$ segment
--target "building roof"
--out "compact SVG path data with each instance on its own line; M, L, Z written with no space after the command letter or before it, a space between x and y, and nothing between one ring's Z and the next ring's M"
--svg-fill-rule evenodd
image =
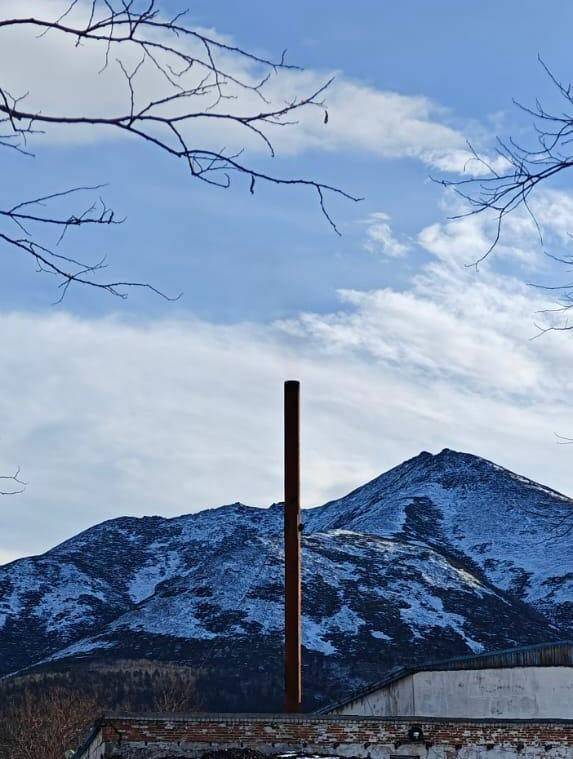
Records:
M464 656L441 660L432 661L409 667L398 667L391 670L382 678L353 692L340 701L326 705L315 712L319 714L325 714L390 685L406 677L422 671L470 670L519 667L528 667L573 666L573 641L566 640L548 643L517 647L473 655Z

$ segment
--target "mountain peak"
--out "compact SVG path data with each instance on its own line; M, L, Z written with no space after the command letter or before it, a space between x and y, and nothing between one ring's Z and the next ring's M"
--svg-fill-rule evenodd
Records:
M478 461L486 461L486 459L476 454L468 453L470 452L456 450L448 447L444 447L438 454L434 454L434 458L466 459L472 459Z
M326 673L336 673L337 680L353 678L372 661L379 662L380 670L395 664L570 637L573 602L573 535L564 535L555 549L541 550L539 546L550 539L554 523L572 512L571 500L474 454L444 448L435 454L425 450L340 499L305 512L303 537L304 647L314 672L325 673L309 683L310 698L321 696L331 686ZM239 671L253 700L245 704L254 711L268 705L268 680L261 681L261 660L274 661L282 645L283 531L281 503L261 510L238 503L169 519L128 517L106 522L84 532L42 557L19 560L0 569L0 676L34 666L66 668L71 660L107 661L146 658L189 662L199 671L208 659L215 664L203 684L210 709L237 708L232 690L226 687Z
M437 466L460 466L467 467L472 465L477 466L485 464L496 466L486 459L474 454L445 447L436 453L424 450L415 456L399 465L398 470L402 467L412 468L418 465L424 468L434 468ZM497 468L502 469L502 467Z
M437 453L432 453L431 451L423 450L411 460L414 460L418 458L429 459L433 459L447 457L468 457L476 459L482 459L480 456L463 451L459 451L448 447L445 447Z
M440 463L446 463L450 464L461 463L465 465L471 464L480 465L487 464L495 467L501 470L504 467L499 467L487 459L479 455L446 447L434 454L423 451L415 458L419 458L423 460L431 460Z

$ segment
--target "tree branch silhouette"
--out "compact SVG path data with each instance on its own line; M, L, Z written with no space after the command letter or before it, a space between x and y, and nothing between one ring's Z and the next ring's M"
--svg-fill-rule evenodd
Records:
M532 193L559 173L573 166L573 90L571 84L566 86L557 79L543 60L539 56L539 62L562 98L572 111L557 113L546 110L539 99L532 108L513 100L514 104L522 111L533 118L533 126L536 138L534 145L530 146L521 143L511 137L507 139L497 138L495 152L501 169L496 169L492 161L477 151L472 145L468 144L471 154L482 170L463 179L455 180L442 178L435 180L444 186L453 189L468 205L468 210L454 218L494 211L497 218L496 234L489 248L479 260L484 260L499 242L505 216L523 206L532 218L541 237L541 229L529 204Z
M0 19L0 36L23 27L37 30L39 37L51 34L73 39L76 47L87 44L101 48L102 62L100 74L116 62L126 83L126 104L121 114L79 115L58 111L50 112L26 106L31 94L15 94L0 85L0 146L31 156L30 143L49 128L80 129L103 129L137 139L150 147L183 163L192 178L220 188L230 188L233 177L245 177L252 195L258 183L307 189L315 194L321 212L334 231L339 233L326 202L329 194L355 201L359 198L331 184L304 177L286 177L259 169L246 158L244 149L216 149L196 141L192 126L199 124L224 124L259 142L271 157L276 154L269 133L278 128L295 126L300 112L309 108L319 108L328 122L328 114L323 98L333 79L302 95L272 106L264 89L272 76L299 68L286 62L285 51L277 61L258 55L187 24L185 12L165 19L155 0L73 0L56 20L38 16ZM100 191L99 187L76 187L0 210L0 217L17 229L17 234L0 230L0 240L16 251L32 256L39 271L52 273L58 280L61 301L71 284L89 285L125 298L129 287L147 288L165 297L169 297L147 283L100 279L106 267L105 256L95 262L86 262L77 256L60 253L58 247L71 227L106 226L121 223L100 197L82 209L70 210L64 214L40 212L52 202L73 201L80 193ZM153 97L141 95L137 88L144 68L154 71L163 83L161 92ZM37 230L48 228L59 233L54 244L47 243ZM261 77L255 80L246 65L262 70Z
M531 118L535 137L533 143L528 145L511 137L507 139L496 138L495 161L481 154L469 143L469 149L480 170L463 179L433 178L441 185L454 191L464 202L467 209L451 218L457 219L491 212L495 221L493 239L483 253L473 264L477 266L487 258L497 246L502 238L505 220L514 211L524 208L534 224L541 246L544 246L543 229L537 218L532 202L535 193L560 174L573 166L573 83L565 84L557 78L542 58L538 56L539 62L565 107L563 111L548 110L538 98L533 106L528 106L514 100L516 107ZM559 294L557 308L546 309L543 313L561 313L569 311L573 306L573 281L554 285L530 284L537 288ZM550 331L566 331L573 328L571 324L566 322L562 324L552 323L550 327L538 326L540 335ZM573 256L558 256L544 250L545 254L554 261L568 267L573 267Z
M28 483L24 482L20 477L20 467L18 467L14 475L4 475L0 476L0 496L12 495L16 495L24 492L25 488ZM8 490L4 486L5 481L6 482L12 483Z

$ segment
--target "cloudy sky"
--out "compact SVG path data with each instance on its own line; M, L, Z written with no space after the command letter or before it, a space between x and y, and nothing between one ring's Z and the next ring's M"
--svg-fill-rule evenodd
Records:
M22 495L0 499L0 561L40 552L90 525L119 515L175 515L235 501L264 506L281 498L281 399L283 379L300 378L303 383L304 503L310 507L342 494L420 451L446 447L473 452L570 494L573 448L557 444L556 434L573 434L572 390L573 342L567 332L534 338L552 296L527 284L561 282L569 275L543 254L573 254L573 175L538 193L534 206L544 232L544 249L530 219L518 213L508 221L500 247L478 270L469 266L487 250L493 227L488 217L449 220L461 207L428 176L467 171L467 139L491 156L496 134L528 138L530 123L511 101L556 98L536 59L539 52L564 80L573 74L569 37L573 10L567 2L418 0L373 3L369 0L274 3L195 0L189 21L259 53L274 55L287 48L289 60L305 69L271 78L268 95L276 102L300 94L336 74L327 97L329 121L313 110L274 137L278 156L270 161L255 142L246 146L250 163L285 176L313 176L365 198L359 204L331 197L328 206L342 234L338 238L321 215L314 196L303 189L258 186L253 197L241 180L226 191L192 181L182 166L137 141L98 132L55 130L34 139L34 159L3 150L1 206L75 185L107 184L104 199L128 220L121 226L69 235L65 250L95 257L106 253L111 276L151 282L166 293L184 292L177 304L140 291L123 301L101 292L75 288L56 306L57 284L12 249L1 248L0 472L9 473L19 466L29 484ZM101 52L74 48L54 35L43 38L0 30L0 70L4 86L27 97L34 110L123 112L127 91L116 65L99 75ZM37 2L0 0L0 15L26 14ZM237 139L197 127L196 140ZM144 95L158 85L151 74L141 80ZM59 0L45 0L45 14L58 13ZM173 0L161 0L166 12L180 9ZM243 61L242 75L256 76Z

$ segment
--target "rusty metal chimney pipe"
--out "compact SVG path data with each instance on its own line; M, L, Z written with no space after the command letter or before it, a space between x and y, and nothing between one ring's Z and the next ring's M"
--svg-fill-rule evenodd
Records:
M301 525L300 502L300 382L291 380L284 383L284 480L285 484L284 505L285 591L285 711L293 713L300 711L302 700L301 609Z

